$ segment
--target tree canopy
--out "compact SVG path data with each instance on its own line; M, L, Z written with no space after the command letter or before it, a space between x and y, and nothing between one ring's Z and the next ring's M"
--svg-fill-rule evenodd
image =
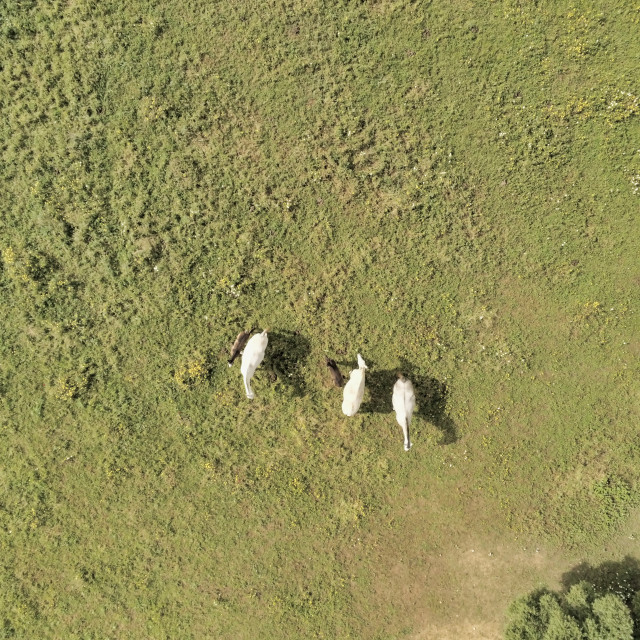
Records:
M557 594L544 589L537 590L515 601L511 606L509 612L509 620L505 635L506 640L633 640L639 634L634 635L634 622L637 627L640 619L640 591L628 598L612 593L601 594L588 582L582 581L572 586L566 594Z

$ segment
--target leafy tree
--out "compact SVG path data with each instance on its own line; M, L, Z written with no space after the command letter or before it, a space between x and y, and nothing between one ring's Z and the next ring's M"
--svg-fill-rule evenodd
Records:
M593 586L585 581L572 586L566 594L559 595L544 589L536 591L515 601L511 606L509 612L509 621L505 635L506 640L634 640L634 621L640 612L640 592L636 593L629 606L620 596L610 593L598 594Z
M633 636L633 622L630 610L620 597L612 594L608 594L593 601L593 616L585 621L586 636L588 640L631 640Z

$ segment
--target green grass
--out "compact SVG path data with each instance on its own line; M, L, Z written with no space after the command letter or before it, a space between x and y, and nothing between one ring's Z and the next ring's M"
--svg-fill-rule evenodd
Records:
M488 2L417 3L406 0L293 2L47 2L11 0L0 6L0 302L0 434L3 458L0 480L1 618L3 637L131 638L396 638L419 632L419 616L407 618L394 578L379 569L405 542L406 559L427 565L451 531L542 539L557 549L592 549L606 541L640 501L638 360L640 113L637 73L639 8L628 2ZM228 369L225 353L239 329L254 325L273 330L267 360L254 381L255 401L245 399L238 368ZM345 420L322 363L327 353L348 373L359 350L370 366L362 412ZM397 367L415 381L419 397L410 453L405 454L389 398ZM415 532L404 528L415 499L435 505ZM425 610L438 617L438 585ZM502 611L485 611L486 620L501 619Z

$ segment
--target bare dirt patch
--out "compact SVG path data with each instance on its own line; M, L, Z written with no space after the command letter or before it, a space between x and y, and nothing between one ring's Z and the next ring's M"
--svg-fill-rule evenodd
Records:
M455 639L494 640L502 637L508 605L517 597L543 585L557 591L562 589L563 576L589 558L590 566L609 561L618 561L634 552L635 539L640 528L640 512L635 513L621 530L602 548L583 552L555 549L547 544L519 537L499 524L495 514L474 514L472 506L466 513L468 528L461 527L459 518L444 519L448 506L420 500L405 508L400 526L379 543L380 561L372 586L373 598L380 603L380 611L387 607L396 615L387 619L404 622L404 626L384 629L394 637L408 637L414 640L451 640Z

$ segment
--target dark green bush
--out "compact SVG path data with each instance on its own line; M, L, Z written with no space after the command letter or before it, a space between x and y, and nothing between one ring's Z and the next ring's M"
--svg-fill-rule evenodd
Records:
M599 594L590 583L582 581L572 586L566 594L556 594L543 589L534 592L517 600L512 604L509 614L510 619L505 634L506 640L634 640L634 620L639 610L640 592L636 593L631 600L631 606L621 597L612 593Z

